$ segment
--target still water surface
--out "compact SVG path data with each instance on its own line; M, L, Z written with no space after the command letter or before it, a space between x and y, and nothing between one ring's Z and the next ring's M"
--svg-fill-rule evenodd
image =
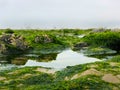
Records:
M39 62L35 60L31 60L29 59L25 65L26 66L39 66L48 67L56 69L60 69L64 68L68 66L72 66L80 64L91 63L91 62L100 61L99 59L85 56L83 53L81 53L75 52L70 49L66 50L64 50L64 51L58 54L57 55L56 59L48 62Z
M58 70L60 70L67 67L68 66L72 66L80 64L91 63L91 62L100 61L99 59L86 56L81 52L76 52L71 50L71 49L68 49L64 50L60 52L56 53L42 54L42 55L39 53L40 54L36 53L31 53L18 57L14 59L13 59L7 63L7 60L6 63L1 63L0 64L0 70L10 69L11 68L15 67L19 67L23 66L21 67L32 66L39 66L52 68ZM2 62L2 58L0 58L1 59L0 61Z

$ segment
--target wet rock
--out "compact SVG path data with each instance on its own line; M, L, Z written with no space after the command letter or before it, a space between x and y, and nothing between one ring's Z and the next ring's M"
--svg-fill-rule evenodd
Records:
M74 45L73 48L75 50L76 50L80 49L84 47L88 47L88 44L85 42L81 42L79 43Z
M20 57L13 59L11 62L11 64L20 65L25 65L26 61L27 63L27 58Z
M42 35L40 36L36 36L34 42L37 43L52 43L53 42L53 38L49 37L51 36L46 35Z
M90 56L99 55L108 55L118 53L114 50L112 50L108 48L97 47L95 48L89 48L83 51L85 52L82 52L86 55Z

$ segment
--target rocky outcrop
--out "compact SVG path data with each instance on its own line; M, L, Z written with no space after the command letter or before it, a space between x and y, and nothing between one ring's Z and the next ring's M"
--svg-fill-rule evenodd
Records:
M49 37L51 36L46 35L42 35L40 36L36 36L34 40L35 43L52 43L53 42L53 38Z
M16 36L12 37L11 38L11 44L17 48L21 50L25 50L29 48L26 42L25 43L25 38L24 38L21 36L14 37Z
M24 51L29 48L26 42L25 42L25 39L22 36L17 36L13 34L4 34L0 36L0 52L1 54L8 54L8 53L13 53L13 52L15 53L20 51ZM15 52L14 51L15 51Z

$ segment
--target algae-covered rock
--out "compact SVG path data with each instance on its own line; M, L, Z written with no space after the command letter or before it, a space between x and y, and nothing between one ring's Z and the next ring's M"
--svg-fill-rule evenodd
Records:
M7 52L7 48L6 48L5 44L4 44L0 42L0 53L6 53Z
M88 47L88 44L85 42L82 42L78 43L73 46L73 50L78 50L83 48L84 47Z
M9 54L16 53L16 54L20 52L18 51L22 52L20 51L24 51L29 48L29 47L22 36L17 36L13 34L4 34L0 36L0 53L3 54Z
M3 34L5 35L1 35L0 40L1 41L7 44L10 44L11 42L11 40L12 34Z
M18 58L13 58L15 59L11 60L11 64L20 65L25 65L26 61L27 63L27 58L21 57L16 57Z
M47 35L43 35L39 36L36 36L34 40L35 43L52 43L53 42L53 38Z
M95 48L89 48L83 51L85 52L82 52L86 55L102 55L113 54L118 53L114 50L112 50L108 48L97 47Z
M17 36L19 37L11 37L12 39L11 40L11 44L17 48L21 50L25 50L28 49L28 45L27 44L22 36Z

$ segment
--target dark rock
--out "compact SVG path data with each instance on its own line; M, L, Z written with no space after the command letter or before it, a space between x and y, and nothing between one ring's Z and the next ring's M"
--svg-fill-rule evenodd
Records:
M73 47L74 50L76 50L80 49L84 47L88 47L88 44L85 42L80 42L82 43L75 44Z

